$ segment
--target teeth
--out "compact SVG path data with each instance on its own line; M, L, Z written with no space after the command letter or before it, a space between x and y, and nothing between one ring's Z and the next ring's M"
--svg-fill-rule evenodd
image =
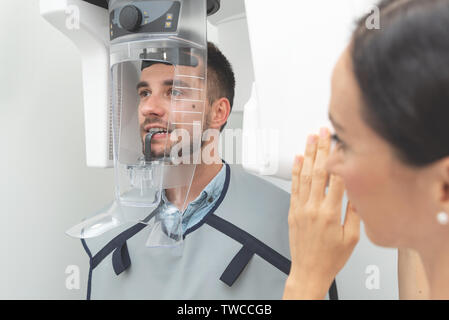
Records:
M162 128L152 128L147 132L156 133L161 132L166 133L167 131L166 129Z

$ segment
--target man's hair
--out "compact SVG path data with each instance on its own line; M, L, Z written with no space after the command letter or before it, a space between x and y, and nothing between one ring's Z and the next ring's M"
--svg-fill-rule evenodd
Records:
M207 73L208 101L211 106L217 99L224 97L228 99L232 110L235 91L235 77L230 63L220 50L212 43L208 41L207 62ZM171 65L171 63L159 61L143 60L141 66L141 70L142 70L155 64L162 63L162 64ZM222 131L226 124L226 123L219 129Z
M235 92L235 77L230 63L220 50L212 43L208 41L207 64L207 76L208 96L209 104L211 105L218 99L224 97L228 99L232 110ZM219 129L222 131L227 122Z

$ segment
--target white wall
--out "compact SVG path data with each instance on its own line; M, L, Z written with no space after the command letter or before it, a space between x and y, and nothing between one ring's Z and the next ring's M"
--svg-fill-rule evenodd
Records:
M66 236L64 231L113 199L113 171L100 169L88 169L85 164L85 152L81 71L81 61L76 48L54 28L39 16L39 0L2 0L0 15L0 144L2 148L0 163L0 197L2 205L0 211L0 253L0 299L84 299L86 291L88 260L80 241ZM80 268L81 289L68 291L65 284L66 278L65 270L68 265L76 265Z

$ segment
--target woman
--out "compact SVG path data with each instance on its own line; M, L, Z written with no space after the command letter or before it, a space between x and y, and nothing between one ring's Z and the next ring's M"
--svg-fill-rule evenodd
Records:
M381 30L369 30L365 28L366 16L359 21L350 44L341 56L334 70L329 114L336 133L331 137L327 129L322 129L320 136L310 135L304 156L297 157L293 169L291 203L289 217L292 268L285 287L284 299L324 299L331 282L347 261L359 238L360 218L364 222L367 235L376 245L400 248L400 259L419 267L422 259L425 275L416 279L425 287L428 283L430 299L449 299L449 25L449 0L386 0L379 3ZM344 226L340 222L342 200L345 187L349 200ZM330 153L331 138L337 142L337 148ZM324 192L329 179L329 191Z

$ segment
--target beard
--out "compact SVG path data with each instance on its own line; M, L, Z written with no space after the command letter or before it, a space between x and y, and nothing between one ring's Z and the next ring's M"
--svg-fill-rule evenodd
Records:
M146 119L142 125L140 126L142 134L142 154L145 155L145 142L147 134L146 130L144 128L146 125L155 123L160 124L162 128L167 128L167 137L165 141L165 147L161 150L155 150L151 147L150 155L152 160L160 160L166 158L178 157L179 158L190 158L191 161L197 156L207 142L202 139L204 132L210 128L210 111L205 116L204 126L201 131L201 136L197 137L189 131L187 129L189 141L182 141L182 139L178 139L178 141L171 141L171 134L177 130L186 130L179 128L168 128L168 123L161 122L160 119ZM171 154L173 149L178 144L182 145L175 154Z

